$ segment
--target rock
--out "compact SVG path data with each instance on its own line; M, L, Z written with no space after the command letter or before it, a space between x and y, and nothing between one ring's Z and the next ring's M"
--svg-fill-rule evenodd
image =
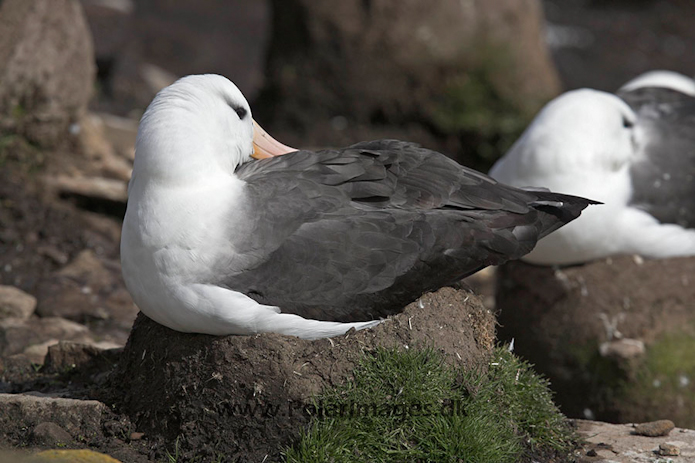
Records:
M58 317L50 317L46 318L33 318L26 320L14 318L0 319L0 357L12 355L22 352L29 346L37 344L53 339L69 340L87 342L92 340L86 326Z
M3 84L0 88L0 122L38 144L51 146L67 136L69 125L76 120L85 109L91 95L95 70L92 40L80 4L77 0L5 0L0 5L0 80Z
M57 190L60 194L76 195L98 200L127 203L127 184L125 180L119 180L100 177L82 177L56 176L56 177L46 177L46 183Z
M72 442L72 436L54 422L41 422L32 431L32 440L39 445L51 447L68 444Z
M109 155L113 155L114 151L113 147L106 138L102 120L96 115L92 113L88 113L83 116L76 127L79 142L81 146L82 153L90 160L99 159Z
M97 166L104 176L127 183L130 178L132 170L132 162L127 160L118 153L106 135L105 125L102 118L94 114L89 114L81 119L79 126L80 130L78 137L83 153ZM110 196L106 196L106 199L114 199ZM123 200L116 198L116 200Z
M134 160L134 152L138 126L138 120L134 119L120 117L105 113L99 113L98 116L103 125L104 135L115 149L118 154L131 162Z
M270 44L266 86L254 106L254 116L276 136L290 145L311 146L342 145L360 140L378 138L404 138L453 155L465 145L469 153L487 137L507 137L510 145L542 104L559 93L559 81L543 41L543 12L539 0L500 0L440 1L433 4L410 0L337 0L318 2L310 0L273 0L273 32ZM500 147L487 146L489 156L498 156ZM468 157L468 164L477 161Z
M561 409L570 417L585 417L585 409L598 419L613 422L645 422L667 417L680 426L695 427L695 335L695 285L690 281L695 273L695 257L637 261L630 256L619 256L558 270L515 262L499 267L496 304L500 321L499 338L505 341L515 339L517 353L535 365L537 370L549 378Z
M48 278L41 282L36 291L39 301L36 313L43 317L57 316L84 323L95 320L109 320L124 327L126 334L135 318L137 311L122 281L119 264L97 256L93 250L87 249L82 251L66 266Z
M37 366L28 356L23 353L11 355L4 357L0 356L0 381L9 383L14 382L21 382L23 379L28 378L35 374ZM0 393L11 391L11 388L0 388Z
M96 255L93 250L87 249L80 252L71 263L60 270L59 275L63 277L70 278L77 280L86 280L88 277L93 276L97 279L107 279L111 276L101 261Z
M24 349L23 354L34 364L43 365L50 346L56 345L59 341L56 339L50 339L38 344L34 344L29 346Z
M613 449L609 450L599 449L601 450L595 450L595 456L600 458L599 462L600 461L603 461L607 463L614 463L613 457L614 458L615 457L617 452L616 452L612 450Z
M85 343L79 343L68 341L61 341L57 339L50 339L41 343L27 346L22 353L34 364L44 365L47 371L61 373L77 367L94 367L98 365L104 366L115 362L114 353L109 351L123 348L122 344L109 341L105 341Z
M633 432L636 435L651 437L667 436L675 427L674 423L670 420L660 420L652 422L643 423L636 425Z
M578 434L584 441L583 446L588 455L593 450L595 457L580 459L578 463L648 463L667 460L658 458L661 446L667 449L678 448L681 453L679 459L671 461L695 461L695 430L675 428L669 437L648 437L631 434L632 425L628 424L619 425L592 421L576 420Z
M494 344L494 318L475 294L444 288L435 293L426 294L399 314L373 328L333 338L311 341L275 334L221 337L176 332L157 324L141 314L136 321L116 371L112 376L112 385L123 394L117 408L128 415L138 431L154 438L164 437L170 446L177 441L183 459L213 451L223 453L231 462L239 458L248 461L276 461L280 450L294 440L309 420L300 407L324 388L340 384L347 380L361 356L379 346L403 349L429 346L445 354L447 361L459 365L474 366L485 360ZM247 407L268 412L251 412Z
M117 249L120 238L122 220L116 220L103 214L103 212L109 213L113 211L118 213L123 212L119 217L123 217L125 210L125 204L121 203L112 203L113 208L106 207L99 212L81 211L80 218L85 222L85 230L83 230L85 242L90 249L97 250L111 249L115 245ZM102 257L102 262L114 268L118 267L119 271L113 274L120 274L120 262L116 260L107 260ZM105 206L109 203L101 202L101 206Z
M28 319L34 312L37 302L35 297L17 288L10 286L6 286L0 285L0 318L15 318Z
M618 340L609 341L602 343L599 347L599 351L602 357L609 357L626 360L639 357L645 354L645 346L643 341L634 339L620 339Z
M668 443L663 443L659 445L658 454L662 456L680 456L680 448L674 444Z
M37 463L119 463L121 462L107 455L89 450L83 449L81 450L46 450L35 455L39 459Z
M50 245L45 245L37 248L37 253L41 255L45 256L52 260L55 264L62 265L66 265L69 259L67 254L61 251L54 246Z
M120 350L113 350L122 347L113 343L103 344L84 344L66 341L62 341L49 347L43 368L48 372L62 372L77 368L81 369L90 368L102 369L113 364L117 360Z
M93 400L80 400L64 398L40 397L22 394L0 394L0 425L3 430L3 434L11 438L24 435L27 429L32 429L43 422L51 422L63 429L74 438L79 436L86 437L101 435L101 417L108 409L103 403Z

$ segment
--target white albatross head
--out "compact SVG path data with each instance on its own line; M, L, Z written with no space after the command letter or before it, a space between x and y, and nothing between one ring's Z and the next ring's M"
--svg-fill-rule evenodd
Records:
M627 104L615 95L590 89L581 89L568 92L556 98L545 106L515 144L491 169L490 175L499 181L516 186L528 186L547 187L565 193L573 193L569 189L554 183L552 179L560 176L581 178L581 173L618 171L632 160L635 154L635 124L638 117Z
M144 113L138 129L134 173L145 176L154 181L177 184L219 173L232 175L238 166L254 157L261 158L284 154L296 150L272 139L252 118L250 106L241 92L231 81L219 75L207 74L184 77L159 92Z

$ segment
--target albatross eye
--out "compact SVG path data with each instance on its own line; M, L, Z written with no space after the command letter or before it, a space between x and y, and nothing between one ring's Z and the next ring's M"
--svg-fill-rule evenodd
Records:
M238 107L233 107L234 110L238 116L240 120L242 120L246 117L247 113L247 110L244 108L240 106Z
M624 115L622 119L622 124L624 128L632 128L634 125L635 124L626 117Z

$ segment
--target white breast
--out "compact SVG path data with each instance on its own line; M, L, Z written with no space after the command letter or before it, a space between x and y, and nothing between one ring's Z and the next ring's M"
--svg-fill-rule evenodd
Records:
M171 308L181 304L174 302L181 286L210 281L220 262L219 256L224 255L225 271L233 272L235 266L243 267L243 257L234 250L234 236L242 236L247 232L244 206L244 183L232 176L225 175L210 180L204 184L195 184L172 188L149 184L142 186L135 182L130 187L128 208L124 221L121 242L121 257L125 282L137 305L147 314L156 317L155 313L162 312L164 318L170 318L176 314Z

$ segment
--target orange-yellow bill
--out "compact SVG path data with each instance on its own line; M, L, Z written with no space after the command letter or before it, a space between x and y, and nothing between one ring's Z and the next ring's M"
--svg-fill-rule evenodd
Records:
M253 144L254 150L252 157L260 159L281 155L296 151L297 149L284 145L273 138L254 120L253 125L254 132L253 137Z

